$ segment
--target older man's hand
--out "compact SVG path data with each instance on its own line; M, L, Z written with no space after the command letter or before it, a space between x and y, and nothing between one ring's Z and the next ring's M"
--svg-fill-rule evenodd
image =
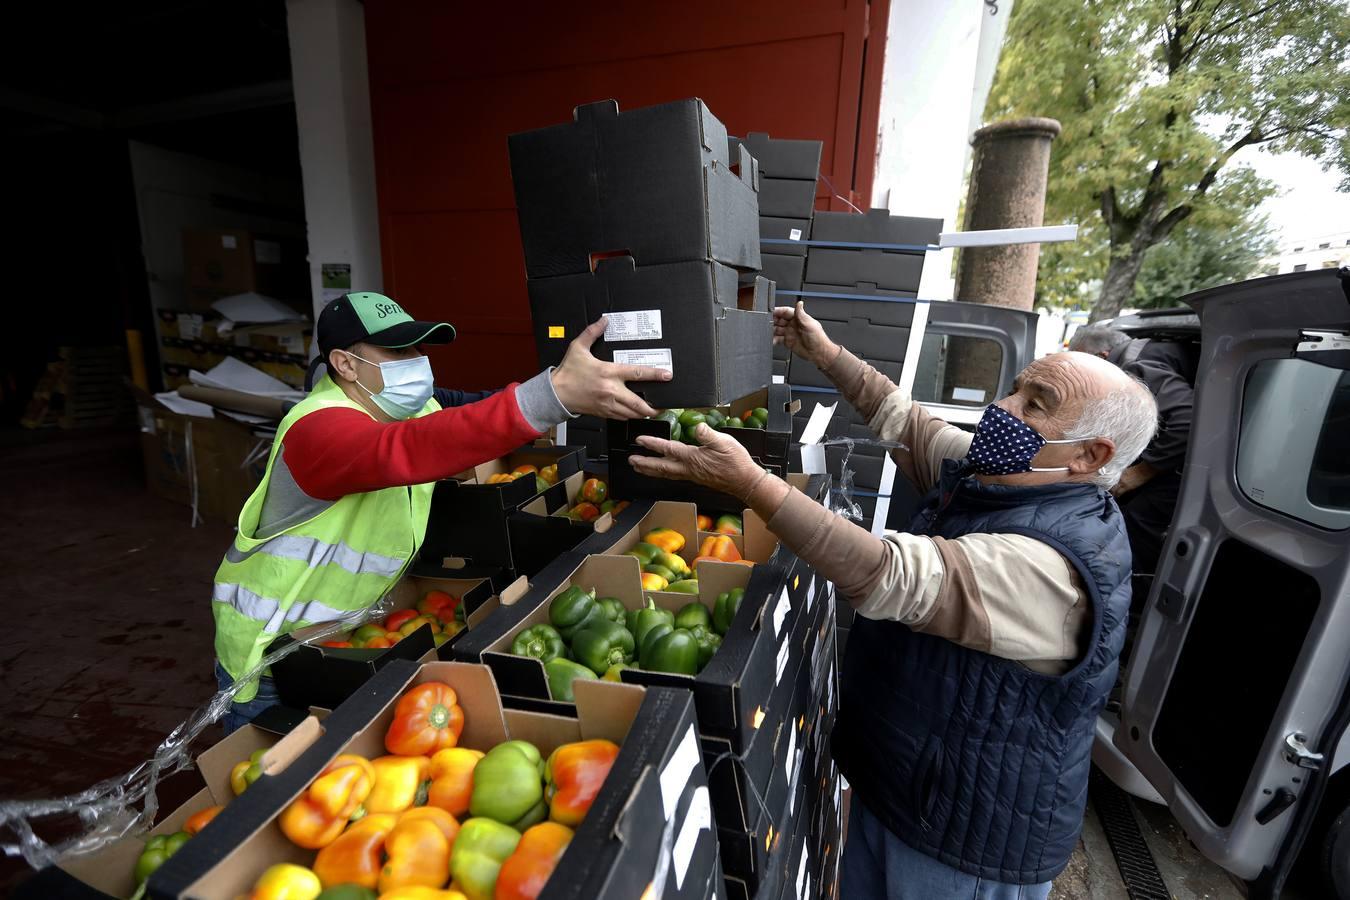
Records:
M658 456L631 456L629 460L634 469L645 475L694 482L745 499L764 473L742 445L729 436L718 433L705 424L700 424L694 434L700 445L696 447L650 436L642 436L637 439L639 445L660 455Z
M657 411L626 386L626 382L643 381L669 381L672 377L669 371L652 367L617 364L597 359L590 352L593 343L605 333L606 319L602 317L586 329L572 341L562 362L552 373L553 386L559 400L567 410L576 415L588 414L613 419L629 419L655 416Z

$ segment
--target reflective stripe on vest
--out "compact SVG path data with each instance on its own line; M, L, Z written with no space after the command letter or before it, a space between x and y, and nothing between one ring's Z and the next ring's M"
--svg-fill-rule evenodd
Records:
M333 564L354 575L371 574L393 577L403 568L404 560L369 552L363 553L341 542L330 544L314 538L284 533L267 540L260 546L247 550L242 550L232 545L226 553L226 561L239 564L259 552L285 559L307 562L310 568Z
M216 573L212 609L216 627L215 650L222 667L237 680L256 668L274 637L308 624L346 618L354 620L389 591L416 554L424 536L434 484L387 488L344 496L306 520L297 522L270 538L256 538L263 504L288 429L303 416L327 408L349 408L370 414L348 398L327 375L280 423L262 483L241 509L236 537ZM256 693L256 682L242 687L234 700L247 703ZM432 399L417 416L439 411L440 406Z

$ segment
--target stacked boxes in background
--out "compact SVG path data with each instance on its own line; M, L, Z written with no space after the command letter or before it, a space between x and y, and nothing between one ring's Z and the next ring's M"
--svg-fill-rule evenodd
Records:
M821 212L815 215L812 240L852 246L810 246L806 256L806 279L801 292L809 313L820 321L829 337L897 383L909 348L910 334L927 246L937 243L942 225L941 219L894 216L884 209L874 209L865 214ZM861 415L842 399L827 376L809 362L793 358L787 378L803 401L793 432L798 438L816 404L838 404L824 437L866 439L873 437ZM884 449L873 445L855 445L846 462L852 474L852 500L862 509L864 525L870 527L879 497L890 497L893 487L884 476ZM827 448L827 469L839 481L848 451L842 446Z
M759 227L761 242L761 265L763 277L775 282L779 289L793 291L802 289L807 249L806 245L796 246L779 241L804 241L812 239L812 220L822 148L821 141L772 139L766 134L752 132L742 141L732 137L733 144L740 143L749 150L760 166L760 212ZM787 376L789 352L780 346L773 349L773 376ZM791 305L792 298L784 298L784 304ZM776 304L771 297L770 311Z
M159 309L160 356L166 390L172 390L187 383L190 370L205 372L230 357L235 357L299 390L303 390L313 329L312 322L299 322L264 325L237 325L226 331L221 330L222 319L213 312Z
M713 406L728 403L767 386L772 319L767 309L755 309L756 291L739 291L738 274L759 268L757 174L754 159L743 149L730 156L726 129L698 99L621 112L614 100L577 107L570 123L511 136L509 146L537 347L542 365L559 364L571 339L602 314L608 317L606 336L591 351L602 360L667 368L674 373L671 382L643 384L637 388L654 407Z

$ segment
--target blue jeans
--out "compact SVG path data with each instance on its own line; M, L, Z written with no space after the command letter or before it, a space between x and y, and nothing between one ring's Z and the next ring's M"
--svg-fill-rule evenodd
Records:
M264 676L259 678L259 685L255 696L251 701L231 704L231 709L221 718L221 723L227 736L250 722L264 710L280 702L273 680L269 677ZM225 690L233 683L233 679L217 660L214 667L220 691Z
M841 866L840 897L855 900L866 898L884 898L888 900L1047 900L1052 883L1022 885L992 881L965 873L911 848L894 835L868 810L855 793L852 798L847 837Z

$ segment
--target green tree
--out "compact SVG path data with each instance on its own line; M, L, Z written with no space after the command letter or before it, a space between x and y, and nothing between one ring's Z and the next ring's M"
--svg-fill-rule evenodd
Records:
M1132 299L1149 250L1171 237L1232 224L1233 215L1252 208L1274 188L1233 159L1247 147L1309 155L1346 174L1341 190L1350 188L1350 9L1342 0L1018 0L986 112L989 120L1028 115L1054 116L1064 127L1052 150L1046 220L1079 222L1081 246L1046 245L1041 270L1045 299L1071 297L1094 271L1102 284L1091 313L1094 320L1113 316Z

